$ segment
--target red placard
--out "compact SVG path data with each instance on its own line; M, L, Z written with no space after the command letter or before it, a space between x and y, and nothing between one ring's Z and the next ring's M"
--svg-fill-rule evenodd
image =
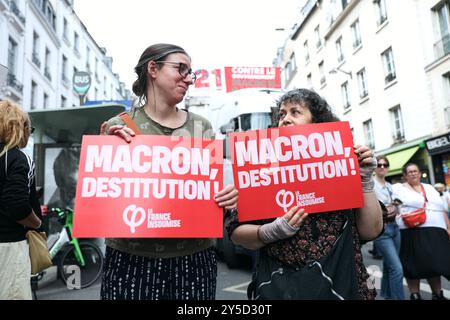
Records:
M223 144L221 140L208 140L163 136L140 135L133 138L132 142L128 144L121 138L114 136L83 136L75 203L74 226L74 237L176 238L205 237L223 237L223 213L214 200L214 194L223 188Z
M268 88L281 89L281 72L279 67L225 67L225 79L227 92L248 88Z
M272 218L282 216L294 205L298 205L304 208L307 213L317 213L349 208L359 208L363 206L363 198L358 161L353 148L353 140L348 122L335 122L297 126L293 126L231 134L230 138L235 186L239 190L238 213L239 221L246 221Z

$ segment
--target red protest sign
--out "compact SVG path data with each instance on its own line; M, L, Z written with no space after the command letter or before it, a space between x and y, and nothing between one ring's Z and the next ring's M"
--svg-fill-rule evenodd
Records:
M350 208L358 208L363 206L363 200L358 161L353 149L353 140L348 122L326 123L284 127L266 130L251 131L240 133L234 133L230 134L231 151L233 162L233 173L235 185L239 191L238 214L239 221L246 221L272 218L281 216L296 204L303 207L307 213L315 213Z
M225 67L224 70L226 87L226 91L229 92L247 88L270 88L281 89L281 69L278 67Z
M222 189L223 179L223 148L222 141L162 136L139 135L133 138L132 142L128 144L122 139L114 136L83 136L75 203L74 226L74 237L106 237L151 238L223 237L223 212L214 201L214 194Z

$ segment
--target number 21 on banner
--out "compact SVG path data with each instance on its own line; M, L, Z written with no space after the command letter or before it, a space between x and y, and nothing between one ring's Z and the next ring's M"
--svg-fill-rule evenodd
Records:
M196 89L207 88L214 88L218 90L222 90L222 70L220 69L215 69L210 72L207 71L209 70L204 69L200 69L195 71L196 76L197 74L197 79L195 83L195 87Z

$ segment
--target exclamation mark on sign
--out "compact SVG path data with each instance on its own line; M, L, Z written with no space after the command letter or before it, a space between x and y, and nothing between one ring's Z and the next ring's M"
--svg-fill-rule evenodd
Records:
M348 158L351 170L351 175L356 175L356 173L354 159L350 158L349 160Z

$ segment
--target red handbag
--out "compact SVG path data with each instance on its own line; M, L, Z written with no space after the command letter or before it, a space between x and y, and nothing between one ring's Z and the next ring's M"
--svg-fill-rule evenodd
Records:
M425 223L426 221L426 205L427 199L425 190L422 184L421 185L422 193L424 197L424 203L423 208L417 209L413 211L408 213L402 214L402 218L405 225L409 228L413 228L421 225Z

